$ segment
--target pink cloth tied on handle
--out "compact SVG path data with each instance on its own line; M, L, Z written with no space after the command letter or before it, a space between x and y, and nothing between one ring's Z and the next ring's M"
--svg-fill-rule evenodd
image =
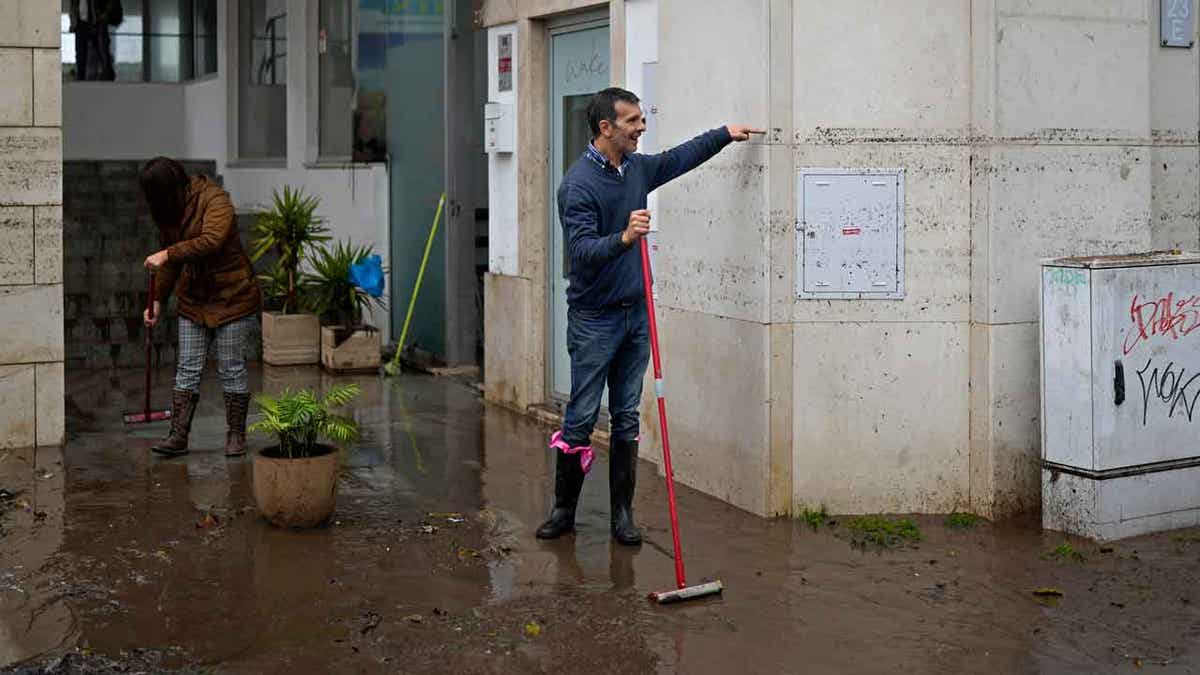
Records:
M580 458L581 466L585 474L589 473L594 457L594 452L592 446L583 446L571 447L563 440L561 431L557 431L553 434L549 447L560 450L566 454L578 454Z

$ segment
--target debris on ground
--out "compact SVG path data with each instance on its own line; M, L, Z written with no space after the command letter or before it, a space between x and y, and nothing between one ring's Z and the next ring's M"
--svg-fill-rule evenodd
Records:
M455 512L427 512L427 518L436 519L441 519L454 524L467 522L461 513Z
M197 521L195 525L197 529L201 529L205 530L220 527L221 523L220 517L210 509L205 511Z
M907 518L895 520L879 516L860 516L849 521L847 528L851 533L851 546L864 547L871 545L887 548L893 548L906 544L913 545L921 540L921 534L915 522Z
M1041 557L1045 560L1071 560L1081 563L1085 561L1085 556L1074 548L1069 542L1063 542L1053 549L1045 553Z
M382 618L377 613L371 612L364 615L365 622L363 626L359 631L361 635L365 635L379 626L382 620Z
M945 520L945 526L950 529L968 529L974 527L980 521L980 517L976 514L964 512L955 512L948 515Z
M809 525L813 530L817 530L822 525L827 524L830 520L826 506L822 504L816 511L804 506L801 512L800 519Z
M1038 603L1048 607L1052 607L1056 606L1059 600L1064 597L1064 593L1061 589L1048 587L1033 589L1032 593Z
M80 648L73 651L57 655L44 655L16 665L4 672L13 675L64 675L68 674L111 675L134 673L172 673L182 675L200 674L207 671L189 667L177 670L163 668L162 661L166 654L159 650L135 649L130 652L122 652L119 660L96 654L86 648ZM183 653L179 648L171 648L172 653Z
M541 635L542 629L541 625L536 621L531 621L526 623L525 628L525 634L533 639Z

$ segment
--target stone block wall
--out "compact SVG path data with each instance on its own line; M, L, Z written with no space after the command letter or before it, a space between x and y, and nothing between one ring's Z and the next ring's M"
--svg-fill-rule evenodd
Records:
M136 175L142 162L126 160L69 160L64 163L63 227L65 236L64 256L66 261L64 329L67 365L72 368L144 367L145 355L142 313L146 306L147 274L141 264L147 255L158 250L158 235L141 194ZM178 338L174 298L164 310L164 318L152 334L154 367L172 367ZM201 173L215 177L216 161L183 161L188 174ZM249 245L253 217L239 214L239 229L245 246ZM246 343L248 357L257 361L261 352L261 340L256 332Z
M0 327L0 448L62 444L64 434L64 350L63 346L61 97L59 5L45 0L6 0L0 4Z

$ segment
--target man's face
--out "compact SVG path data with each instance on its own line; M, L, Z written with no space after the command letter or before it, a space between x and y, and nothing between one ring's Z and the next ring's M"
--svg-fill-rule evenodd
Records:
M615 103L616 125L605 120L600 121L601 133L613 148L626 155L636 152L638 144L638 140L646 128L645 118L639 105L620 100Z

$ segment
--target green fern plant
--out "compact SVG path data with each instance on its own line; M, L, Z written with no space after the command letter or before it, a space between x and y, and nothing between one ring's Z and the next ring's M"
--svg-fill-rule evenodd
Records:
M362 392L356 384L334 386L323 398L308 390L294 392L286 388L278 397L260 393L255 398L263 417L250 426L250 430L274 435L278 441L280 457L291 458L311 457L324 453L318 439L324 438L338 445L345 445L358 440L360 434L357 422L347 417L336 414L331 410L346 405Z
M324 220L315 214L321 200L314 196L306 196L302 189L294 189L285 185L282 192L274 191L272 207L259 215L255 223L250 259L256 263L266 254L273 251L277 256L275 263L266 274L260 275L269 304L278 306L284 314L301 311L301 279L299 268L307 256L308 250L330 239Z

